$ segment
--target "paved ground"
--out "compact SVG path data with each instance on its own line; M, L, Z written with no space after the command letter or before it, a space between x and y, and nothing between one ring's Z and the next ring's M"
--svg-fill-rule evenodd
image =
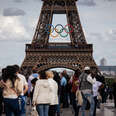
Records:
M111 103L108 103L104 105L105 106L100 109L97 109L97 115L95 116L116 116L116 109L112 106L115 104ZM61 116L74 116L74 114L72 108L68 109L62 109ZM88 116L88 113L90 112L86 111L86 116ZM79 116L81 116L81 111L80 114Z
M114 104L109 102L109 103L104 104L104 107L101 106L101 109L97 109L97 115L95 116L116 116L116 109L112 106L114 106ZM74 113L70 105L70 108L62 109L61 110L61 116L74 116ZM31 113L31 109L28 105L27 108L27 112L26 116L32 116ZM88 111L86 111L86 116L88 116ZM81 111L80 114L79 116L81 116ZM1 115L4 116L6 115ZM35 114L34 116L36 116Z
M97 115L95 116L116 116L116 110L113 106L115 105L112 103L108 103L104 104L104 108L102 105L101 108L102 109L97 109ZM71 107L70 108L62 109L61 110L61 116L74 116L74 113ZM29 113L28 111L27 116L31 116L30 113L31 109L30 108L28 109ZM86 116L88 116L88 113L90 112L86 111ZM79 116L81 116L81 111L80 114Z
M108 103L106 104L105 104L104 108L102 107L101 109L97 109L97 115L95 116L116 116L116 109L114 109L113 104L114 103ZM74 116L74 114L72 108L68 109L63 109L62 114L61 112L62 115L60 116ZM88 116L88 113L90 112L86 111L86 116ZM80 114L79 116L81 116L81 111Z

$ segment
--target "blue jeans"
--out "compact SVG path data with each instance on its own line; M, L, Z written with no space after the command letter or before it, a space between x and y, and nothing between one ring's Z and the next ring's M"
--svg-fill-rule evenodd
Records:
M21 116L26 116L26 96L22 96L23 102L22 107Z
M60 114L60 95L58 95L58 104L56 106L56 113L59 114Z
M18 100L16 99L4 98L4 104L5 112L6 116L13 116L11 115L17 116L21 116L19 109Z
M22 103L21 107L20 116L26 116L26 96L20 96L22 99ZM14 114L11 115L14 116Z
M38 104L36 107L37 111L39 115L40 116L48 116L49 106L48 104Z
M94 112L95 102L94 103L94 98L92 94L82 94L89 100L90 104L90 107L89 116L93 116ZM81 108L82 114L82 116L87 116L85 115L85 111L86 103L87 103L85 98L84 100L83 98L83 104Z

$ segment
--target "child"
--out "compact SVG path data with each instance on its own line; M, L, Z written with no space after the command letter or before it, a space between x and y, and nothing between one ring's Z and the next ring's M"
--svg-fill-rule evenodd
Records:
M33 87L32 91L30 95L30 96L33 100L33 95L36 82L36 81L39 79L35 78L31 80L32 87Z

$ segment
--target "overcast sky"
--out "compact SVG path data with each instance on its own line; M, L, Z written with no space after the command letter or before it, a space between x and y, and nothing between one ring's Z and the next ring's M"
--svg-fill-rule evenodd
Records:
M25 44L27 43L31 43L32 38L34 34L35 29L39 16L42 3L41 0L0 0L0 67L4 67L10 64L21 64L24 58L25 54ZM79 0L79 2L77 2L78 8L83 29L88 43L93 44L94 53L93 54L95 60L99 65L99 60L104 57L107 59L107 64L110 65L116 65L116 12L116 0ZM64 16L58 15L60 16L56 15L54 17L53 23L54 25L58 23L65 24L67 24L65 14ZM58 38L54 40L57 41L68 41L69 39L70 38L66 38L65 40ZM51 41L53 40L52 38Z

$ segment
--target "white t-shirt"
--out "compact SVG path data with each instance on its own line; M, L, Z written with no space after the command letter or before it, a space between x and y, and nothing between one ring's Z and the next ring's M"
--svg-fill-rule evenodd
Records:
M92 78L91 74L90 73L87 77L87 81L91 83L92 85L95 84L96 80L96 78Z
M93 96L98 96L99 93L98 92L99 87L103 84L102 83L98 81L96 81L93 85L92 90L93 88Z
M23 76L23 75L18 73L17 76L21 79L23 83L23 88L25 85L29 85L28 84L26 80L25 76ZM21 93L22 97L24 94L25 93Z

